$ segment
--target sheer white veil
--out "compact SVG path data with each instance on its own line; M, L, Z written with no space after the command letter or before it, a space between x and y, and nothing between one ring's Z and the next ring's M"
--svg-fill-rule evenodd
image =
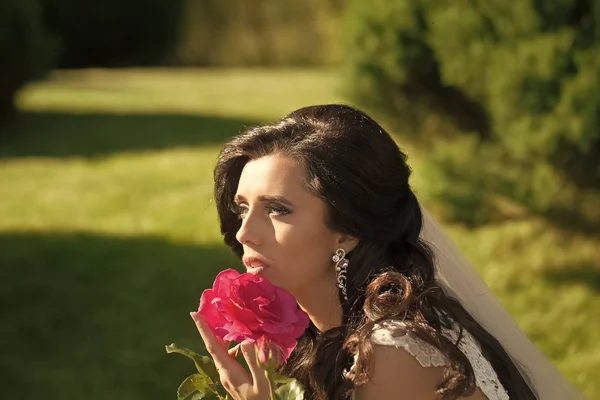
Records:
M585 399L537 348L529 339L499 301L480 276L478 272L431 214L421 205L423 216L423 228L420 237L430 245L434 253L437 279L446 294L458 300L470 315L485 329L498 340L526 378L529 385L538 395L540 400L560 400Z

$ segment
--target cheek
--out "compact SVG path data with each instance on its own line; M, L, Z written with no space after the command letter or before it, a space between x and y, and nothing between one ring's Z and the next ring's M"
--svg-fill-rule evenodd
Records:
M290 269L290 274L295 276L302 280L313 278L326 272L332 265L331 258L333 254L332 244L334 243L332 234L325 229L315 229L316 224L306 223L294 226L290 225L278 231L277 240L283 253L279 255L284 257L287 261L286 269Z

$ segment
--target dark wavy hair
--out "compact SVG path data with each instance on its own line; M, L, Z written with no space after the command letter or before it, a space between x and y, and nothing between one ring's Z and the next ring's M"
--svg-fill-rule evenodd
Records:
M397 318L405 321L407 330L440 350L450 360L436 392L442 398L456 398L473 394L476 388L473 367L457 345L442 334L443 329L453 329L454 323L470 332L481 344L484 356L490 361L512 400L537 399L524 378L498 341L479 325L456 300L445 295L435 278L433 253L420 236L422 225L422 212L416 197L408 183L411 172L405 155L386 131L365 113L345 105L320 105L302 108L274 123L250 128L223 146L214 173L214 188L221 229L225 242L240 257L244 251L235 236L242 223L231 208L242 170L248 161L276 153L295 158L304 168L307 188L327 204L328 211L325 223L336 231L359 238L358 244L348 256L349 261L347 289L348 301L340 299L343 311L343 325L320 333L313 324L305 331L287 363L281 367L281 372L299 380L306 388L305 399L347 399L353 389L365 384L369 378L370 358L373 352L370 334L374 324L383 320ZM343 371L352 365L354 353L359 357L351 374L344 376Z

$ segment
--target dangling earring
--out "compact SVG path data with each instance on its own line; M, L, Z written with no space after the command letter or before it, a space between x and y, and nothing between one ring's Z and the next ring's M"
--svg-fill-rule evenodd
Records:
M335 268L336 272L337 284L338 288L341 290L344 300L348 300L347 293L346 285L347 279L347 268L349 263L349 259L345 258L346 253L344 249L338 248L332 258L333 262L336 262Z

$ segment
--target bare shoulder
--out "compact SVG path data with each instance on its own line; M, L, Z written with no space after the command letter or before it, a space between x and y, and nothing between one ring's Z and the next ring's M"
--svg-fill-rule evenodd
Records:
M375 345L373 356L374 366L370 382L356 391L356 400L395 399L401 400L406 399L414 399L433 400L437 399L436 390L442 380L444 372L444 367L423 367L412 355L402 348L390 346Z
M400 400L435 400L440 399L435 392L442 381L444 373L444 367L422 366L416 358L402 347L398 348L394 346L374 345L373 349L374 369L371 375L371 380L364 386L356 390L354 400L377 400L381 399ZM475 392L467 397L461 397L462 400L488 400L480 389L476 388Z

